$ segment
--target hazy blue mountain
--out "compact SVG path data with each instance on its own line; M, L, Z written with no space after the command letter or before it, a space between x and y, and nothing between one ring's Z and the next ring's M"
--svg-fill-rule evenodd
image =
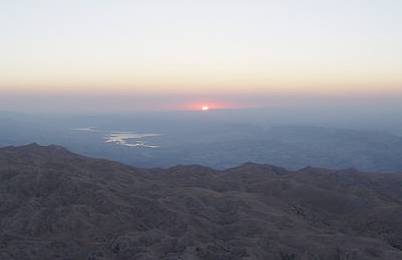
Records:
M115 160L129 164L144 167L167 167L179 164L200 164L219 169L235 166L248 161L273 164L293 169L311 166L333 168L355 168L360 170L389 172L402 171L402 138L390 132L368 129L345 129L327 126L291 125L260 114L258 121L256 114L246 111L240 111L236 114L232 111L213 111L207 113L193 112L141 113L129 115L100 115L96 116L70 115L36 115L9 113L0 113L0 145L23 145L34 141L41 144L60 144L75 152L91 156ZM128 138L121 140L124 136Z

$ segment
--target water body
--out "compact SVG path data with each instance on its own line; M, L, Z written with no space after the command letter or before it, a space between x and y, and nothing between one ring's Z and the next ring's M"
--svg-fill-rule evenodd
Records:
M105 139L105 143L110 143L131 147L138 147L153 148L157 148L160 146L148 144L144 139L148 139L148 138L160 136L160 134L149 133L145 133L123 132L114 132L104 137L106 138Z
M72 128L71 130L75 131L90 132L98 132L100 131L95 128L97 127L84 127L82 128Z
M161 146L148 143L148 139L154 137L160 136L160 134L150 133L139 133L128 131L106 131L100 130L95 127L82 127L78 128L72 128L71 131L76 131L88 133L95 133L103 135L104 143L120 145L131 147L157 148Z

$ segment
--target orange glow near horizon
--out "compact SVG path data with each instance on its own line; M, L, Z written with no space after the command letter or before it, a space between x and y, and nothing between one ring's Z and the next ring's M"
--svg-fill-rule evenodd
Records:
M227 102L219 101L216 101L212 102L192 102L175 106L174 109L189 111L208 111L212 110L231 109L241 108L246 107L239 104L235 105Z
M126 95L135 97L168 96L186 96L174 104L162 104L177 109L180 105L181 100L195 99L204 102L188 109L199 111L204 103L211 109L227 109L228 105L220 103L225 96L235 96L234 103L245 96L282 96L307 95L326 98L342 96L369 97L402 95L402 35L400 31L402 1L349 1L347 13L340 1L310 1L306 0L294 1L80 1L41 1L41 8L32 8L38 1L26 0L22 6L18 1L3 1L0 11L0 16L8 22L0 23L0 30L5 33L0 35L0 97L9 93L19 95L80 95L113 97ZM218 100L218 104L210 104L210 99Z

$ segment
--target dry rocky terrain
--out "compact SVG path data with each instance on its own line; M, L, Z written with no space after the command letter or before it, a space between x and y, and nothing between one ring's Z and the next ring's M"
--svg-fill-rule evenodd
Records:
M59 146L42 146L33 144L25 146L0 148L0 259L22 260L27 259L85 259L90 260L113 259L127 259L149 260L153 259L214 260L260 259L297 260L375 260L402 260L402 174L361 173L351 169L338 171L314 168L305 168L294 172L273 166L248 163L235 168L219 171L200 166L178 166L166 169L138 169L110 161L90 158L74 154Z

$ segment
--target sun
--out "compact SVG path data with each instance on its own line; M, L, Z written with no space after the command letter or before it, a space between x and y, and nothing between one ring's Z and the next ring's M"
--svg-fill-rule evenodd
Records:
M203 106L202 106L201 110L204 111L208 111L209 109L209 107L205 105Z

